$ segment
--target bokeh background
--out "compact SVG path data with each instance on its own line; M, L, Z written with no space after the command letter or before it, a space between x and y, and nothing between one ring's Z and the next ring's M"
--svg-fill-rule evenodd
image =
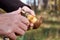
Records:
M21 37L18 37L17 40L60 40L60 0L20 0L26 4L31 6L32 10L34 10L37 16L37 17L42 16L43 18L43 22L39 28L38 29L34 29L27 31L25 35Z
M23 2L29 5L30 5L35 12L37 16L37 17L42 16L43 18L43 22L39 28L37 29L33 29L27 32L24 37L23 40L60 40L60 0L22 0ZM25 1L26 2L24 2L24 1Z

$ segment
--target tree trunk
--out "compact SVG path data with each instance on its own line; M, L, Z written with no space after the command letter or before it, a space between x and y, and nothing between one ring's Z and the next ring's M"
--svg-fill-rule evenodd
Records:
M41 8L43 5L43 0L38 0L38 10L41 10Z
M45 10L47 8L48 0L43 0Z
M34 0L34 10L36 13L36 0Z

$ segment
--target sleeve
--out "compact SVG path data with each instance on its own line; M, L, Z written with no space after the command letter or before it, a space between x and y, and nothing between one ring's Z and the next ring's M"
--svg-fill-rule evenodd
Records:
M4 9L6 12L11 12L16 10L20 7L23 8L21 7L26 6L30 8L31 10L31 7L25 4L19 0L0 0L0 8Z

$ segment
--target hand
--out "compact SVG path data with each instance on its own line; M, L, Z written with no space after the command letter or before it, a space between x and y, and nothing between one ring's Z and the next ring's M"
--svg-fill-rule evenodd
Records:
M26 12L28 12L32 15L35 16L35 15L34 11L29 8L26 6L25 5L22 9Z
M10 40L16 40L16 34L20 35L24 35L28 28L29 24L29 23L28 19L24 17L19 14L21 11L21 9L19 9L13 12L4 14L0 14L0 35L2 35L10 38Z
M36 16L34 11L27 7L28 6L23 6L22 10L23 9L26 13L27 12L33 16ZM34 26L34 24L32 23L30 23L30 26Z

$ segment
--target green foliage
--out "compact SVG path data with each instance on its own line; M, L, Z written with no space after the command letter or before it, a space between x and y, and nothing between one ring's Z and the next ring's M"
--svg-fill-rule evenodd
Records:
M56 36L59 36L60 33L60 30L55 28L41 28L36 30L32 30L28 32L24 35L23 40L45 40L51 37L51 40L55 39L54 40L60 40L60 38L58 37L56 38ZM41 29L41 30L40 29ZM58 34L58 35L57 35Z

